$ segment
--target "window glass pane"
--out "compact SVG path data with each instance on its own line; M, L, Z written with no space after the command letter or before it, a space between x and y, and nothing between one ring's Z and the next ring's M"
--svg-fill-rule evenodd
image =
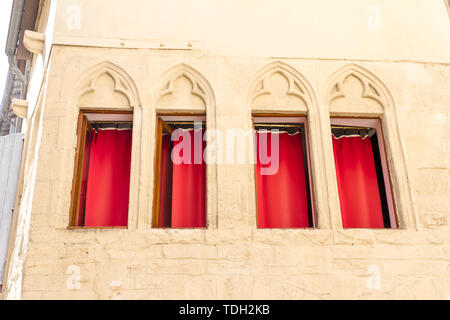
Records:
M132 129L131 114L83 113L79 136L79 148L75 176L75 196L72 214L76 215L71 219L72 226L89 227L127 227L129 196L131 157Z
M81 181L80 192L77 222L77 226L81 226L84 225L84 216L86 199L87 183L89 169L89 165L91 145L93 139L94 133L92 130L86 129L86 138L85 142L82 162L83 162L82 166Z
M258 228L304 228L313 226L312 212L307 154L305 131L303 124L267 124L257 123L256 128L256 155L257 162L255 168L257 194Z
M100 129L94 135L90 151L89 170L87 182L86 199L86 206L84 224L86 226L127 226L128 211L130 176L131 152L131 146L132 134L131 130L105 129Z
M171 152L173 147L173 143L171 141L171 135L167 133L162 134L161 152L160 179L159 219L158 220L158 227L171 227L172 207L172 176L173 168L171 158Z
M194 121L168 121L163 123L159 155L159 189L158 210L154 225L156 227L189 228L197 228L206 227L206 165L203 158L203 152L206 145L202 138L205 130L204 122L198 121L194 123Z
M388 196L389 194L385 183L386 179L383 168L379 142L376 128L370 127L358 126L354 123L358 120L352 119L352 125L343 125L341 120L339 125L332 125L332 134L334 157L339 195L343 227L346 228L391 228L391 215L395 213L389 211Z

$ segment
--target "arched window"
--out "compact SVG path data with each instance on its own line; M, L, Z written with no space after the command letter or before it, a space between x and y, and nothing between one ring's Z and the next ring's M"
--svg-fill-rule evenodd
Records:
M91 69L81 83L77 92L76 103L79 111L78 115L77 138L74 173L72 185L69 228L127 228L129 223L130 194L135 194L130 191L138 178L138 174L131 177L132 167L136 167L136 150L132 150L133 141L136 136L133 131L133 122L135 110L139 105L136 88L126 73L114 64L106 62L98 65Z
M327 106L330 117L329 124L331 128L330 136L331 141L324 137L328 142L328 169L334 179L330 186L334 186L331 190L332 196L339 205L334 207L333 213L339 211L340 217L333 215L335 225L347 228L397 228L401 226L411 226L414 221L414 216L410 214L411 210L408 187L400 142L397 132L395 111L393 105L393 101L387 89L379 79L363 68L351 63L337 71L332 77L327 90ZM405 213L400 216L398 212Z
M156 137L155 149L156 153L154 168L153 201L152 228L205 228L216 224L215 208L216 190L215 180L216 174L216 169L214 161L208 161L206 149L209 140L207 128L215 128L215 104L212 90L204 77L198 72L185 64L181 64L174 67L164 74L158 84L155 97Z
M313 139L317 139L316 131L311 135L310 127L317 127L318 118L315 112L316 103L312 88L303 76L292 67L281 62L274 62L265 67L255 76L250 89L249 103L251 107L253 123L256 137L255 141L256 159L255 172L257 228L311 228L318 227L318 212L313 190L313 181L317 174L312 168L311 146Z

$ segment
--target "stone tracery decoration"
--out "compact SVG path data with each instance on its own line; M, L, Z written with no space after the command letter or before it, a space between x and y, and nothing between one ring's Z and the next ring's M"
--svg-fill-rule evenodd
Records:
M79 106L111 107L134 107L140 105L137 94L137 91L131 79L120 67L108 62L103 62L93 68L92 70L81 84L81 87L78 102Z
M354 64L350 64L339 70L333 78L331 87L327 94L330 112L358 112L378 114L383 114L386 104L386 97L381 87L369 72Z
M180 109L205 109L210 99L207 94L206 84L202 80L195 70L186 65L182 64L173 68L173 70L168 72L169 76L165 78L162 88L158 93L157 103L157 107L161 108Z
M281 62L274 62L262 69L258 74L250 90L250 103L253 109L258 109L285 108L306 111L311 107L311 99L308 88L306 86L306 80L293 68L288 65Z

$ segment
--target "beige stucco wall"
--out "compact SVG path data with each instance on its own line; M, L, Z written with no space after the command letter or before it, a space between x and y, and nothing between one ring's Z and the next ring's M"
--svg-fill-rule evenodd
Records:
M175 20L173 2L136 1L136 5L144 6L154 19L148 19L141 13L134 17L134 6L115 7L108 15L97 15L106 4L96 0L96 10L86 1L62 1L57 11L54 39L42 101L28 127L35 152L30 152L25 169L24 195L20 209L24 216L30 216L29 238L22 275L8 278L5 297L30 299L111 298L247 299L260 298L316 299L347 298L450 298L449 157L450 85L449 22L444 2L415 0L415 7L408 1L379 1L383 15L382 28L376 31L377 43L371 37L372 28L351 28L362 20L357 10L365 12L368 1L343 1L339 6L332 1L290 2L297 10L274 9L268 19L268 1L255 9L256 1L230 5L198 1L203 6L184 8L205 16L211 9L218 13L208 29L188 18ZM315 201L319 228L306 230L266 230L256 229L253 165L228 164L208 165L208 228L204 230L157 230L151 228L152 191L156 112L187 110L206 112L208 125L223 130L230 128L251 128L251 112L268 111L307 115L309 126ZM134 123L129 225L128 230L67 230L76 140L76 120L80 103L85 107L134 108ZM342 230L329 131L329 114L335 115L376 116L382 119L400 230ZM251 98L259 81L274 72L296 82L304 95L304 102L297 107L277 105L277 99L269 105ZM195 104L188 93L176 107L160 100L161 93L170 81L177 81L181 75L200 86L202 103ZM80 29L68 29L63 17L73 4L82 6ZM344 98L335 102L333 86L341 81ZM299 29L283 27L295 21L294 12L300 12ZM86 97L83 93L91 82L97 95ZM12 259L10 271L14 271L23 260ZM270 90L280 89L283 102L283 83L274 83ZM266 36L250 37L259 26ZM373 87L372 96L365 98L365 85ZM420 23L427 14L433 16L431 23ZM246 11L256 14L247 18L256 24L245 23ZM271 32L265 21L278 21ZM235 21L231 34L225 21ZM291 19L280 21L279 16L286 12ZM113 84L119 84L123 90L118 96ZM308 20L315 26L305 32ZM323 18L318 21L310 17L314 13ZM70 286L79 276L80 286ZM300 30L307 38L299 42ZM360 81L345 82L349 76Z
M134 0L130 3L119 0L63 0L59 2L55 28L55 42L87 41L112 45L122 42L124 46L144 46L152 41L163 40L180 45L182 41L195 40L208 52L214 55L291 57L395 60L443 61L450 62L450 40L448 36L448 17L445 2L440 0L338 0L280 0L275 2L271 0L198 0L184 1L174 0L160 1Z

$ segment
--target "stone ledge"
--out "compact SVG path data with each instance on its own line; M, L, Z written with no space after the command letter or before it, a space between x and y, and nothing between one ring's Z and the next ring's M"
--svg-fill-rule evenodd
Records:
M43 33L36 32L29 30L25 30L24 37L24 44L27 50L33 53L42 55L45 49L45 34Z

